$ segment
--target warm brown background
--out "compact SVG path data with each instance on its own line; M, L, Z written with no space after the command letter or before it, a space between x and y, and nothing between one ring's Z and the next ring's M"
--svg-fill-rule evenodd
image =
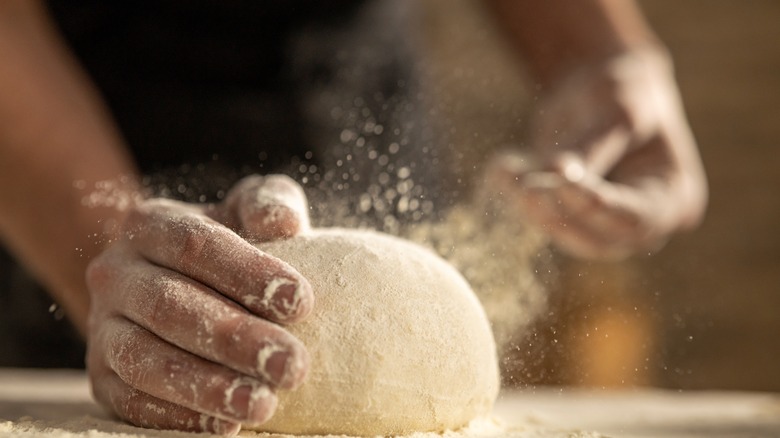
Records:
M661 373L660 383L683 387L714 387L780 390L780 204L780 2L769 0L730 1L726 0L642 1L648 17L672 51L676 61L678 76L692 126L698 138L711 183L711 201L707 220L698 232L676 241L644 268L646 273L655 277L652 284L662 295L660 310L665 314L662 343L668 365L683 373ZM684 322L674 323L674 314L679 314Z
M691 123L697 137L710 180L711 198L707 219L696 232L676 238L660 253L618 264L596 264L561 260L561 283L553 293L552 316L541 321L507 365L513 381L522 384L572 384L594 386L646 384L678 388L723 388L780 391L780 152L780 2L773 0L642 0L647 17L674 55L679 82ZM495 37L476 7L466 1L430 0L425 25L434 48L430 56L440 69L438 73L459 142L471 145L516 142L521 134L516 125L523 114L524 91L514 83L520 72L500 46L493 47Z

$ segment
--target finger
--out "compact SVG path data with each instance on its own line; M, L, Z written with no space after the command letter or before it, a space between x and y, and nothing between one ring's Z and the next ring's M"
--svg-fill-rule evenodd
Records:
M146 259L158 265L169 268L198 281L241 304L253 313L276 322L287 323L301 320L311 312L315 300L309 282L290 266L278 259L264 253L224 226L207 217L182 208L180 203L164 200L151 200L131 211L126 220L126 226L130 234L130 244Z
M478 204L490 199L508 199L510 208L516 209L518 213L534 223L542 225L557 218L558 212L552 190L566 182L561 176L552 172L539 172L532 156L514 151L505 151L494 156L488 164L484 187L480 188L481 192L477 196L476 200Z
M228 421L204 414L192 410L152 396L129 386L113 373L108 373L92 381L93 394L98 401L113 411L122 419L136 426L147 428L175 430L198 433L211 433L221 435L236 435L242 426L238 423Z
M122 318L114 318L104 323L98 342L105 346L107 364L123 382L143 393L225 421L249 424L261 424L270 418L277 405L276 396L266 384L178 349L144 329Z
M501 187L496 187L508 194L518 207L520 214L547 234L560 249L574 256L593 259L620 259L628 255L638 247L648 243L640 228L641 222L636 209L629 209L627 200L634 196L629 193L616 196L617 190L609 190L613 185L592 174L575 178L562 176L558 172L530 170L524 161L504 159L495 161L491 170L499 175L490 179ZM572 173L571 169L566 169L565 174ZM581 167L578 171L585 173Z
M588 174L604 176L610 172L626 153L630 146L632 139L631 133L622 125L610 125L594 131L575 133L576 137L546 155L542 167L550 171L557 172L568 180L576 182Z
M565 252L571 255L583 258L619 258L624 254L619 240L614 239L614 236L600 232L581 222L576 215L569 214L554 193L548 189L539 189L526 194L520 198L520 204L526 220L535 225L552 239L555 244Z
M559 246L571 253L592 258L622 258L638 250L657 246L660 238L664 233L662 225L654 221L655 214L649 213L648 204L655 204L651 201L642 198L639 190L633 188L615 185L605 181L599 181L592 178L587 178L580 183L572 183L566 184L556 190L560 220L548 227L548 231Z
M103 279L104 287L111 290L134 292L117 294L113 303L129 319L182 349L209 360L229 367L241 373L258 378L274 387L289 389L299 386L305 378L309 362L309 358L303 344L277 325L251 315L239 306L201 283L170 270L150 264L140 259L125 256L106 259L101 269L106 272L118 272L120 264L124 274L116 279ZM89 270L90 278L103 276L96 267Z
M292 179L283 175L271 175L266 177L254 176L245 178L238 183L228 196L226 206L238 220L239 233L251 240L266 241L290 237L308 229L309 227L308 204L302 188Z
M511 194L521 213L529 222L534 224L552 238L554 242L566 252L575 256L591 258L617 258L623 256L627 239L623 235L633 233L634 216L616 213L614 218L608 209L605 201L589 191L580 194L581 189L576 189L580 183L571 183L554 172L530 172L515 179L515 184L505 189Z
M554 221L548 222L544 228L545 231L559 249L572 256L583 259L620 260L631 254L634 250L623 241L616 239L612 236L598 232L575 218L564 218Z
M625 153L634 140L635 132L632 128L631 115L627 106L616 98L615 82L608 77L599 76L592 78L585 74L576 76L564 84L543 103L537 122L537 129L532 140L532 147L541 154L543 169L562 172L562 166L573 159L578 159L585 171L603 176L609 172Z
M574 218L601 234L615 235L618 240L635 239L643 233L644 220L640 215L646 208L641 205L637 205L636 195L627 189L622 190L610 183L591 176L576 183L570 182L562 185L555 190L555 195L559 201L561 214Z

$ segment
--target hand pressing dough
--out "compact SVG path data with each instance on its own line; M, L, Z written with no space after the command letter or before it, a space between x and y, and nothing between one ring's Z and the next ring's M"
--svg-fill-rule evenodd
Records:
M315 295L314 312L303 322L286 327L307 346L312 360L308 379L298 390L279 392L279 407L271 420L257 429L262 431L291 434L340 434L366 436L407 434L413 432L453 430L466 425L470 420L489 413L498 393L499 383L495 345L488 321L477 299L466 282L455 269L430 251L405 240L374 232L340 229L321 229L286 240L259 244L259 248L289 263L311 282Z

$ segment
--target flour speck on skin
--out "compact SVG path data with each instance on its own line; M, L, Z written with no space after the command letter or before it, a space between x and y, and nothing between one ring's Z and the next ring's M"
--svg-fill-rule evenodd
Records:
M211 418L205 415L201 414L199 417L199 427L203 430L208 430L208 425L211 420Z
M158 405L158 404L149 402L151 403L147 403L146 407L147 409L155 412L161 415L163 415L166 413L166 409L163 407Z

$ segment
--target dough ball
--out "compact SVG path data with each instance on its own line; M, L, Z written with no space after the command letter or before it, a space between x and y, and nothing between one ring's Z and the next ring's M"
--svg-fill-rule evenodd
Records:
M308 320L286 327L307 346L312 360L308 379L298 390L279 392L279 407L270 421L257 429L268 432L294 434L341 434L365 436L390 435L457 429L476 417L489 413L498 393L499 381L495 344L485 313L467 283L455 269L429 250L407 241L375 232L340 229L321 229L286 240L260 244L259 248L291 264L312 283L315 296L315 308Z

